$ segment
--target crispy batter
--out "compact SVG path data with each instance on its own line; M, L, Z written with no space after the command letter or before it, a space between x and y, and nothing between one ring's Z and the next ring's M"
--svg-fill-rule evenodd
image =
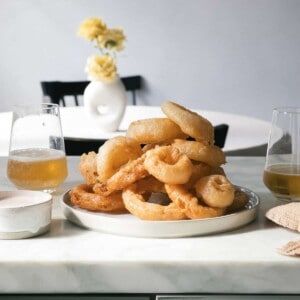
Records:
M177 184L182 184L187 183L191 176L193 168L192 162L190 160L185 154L181 154L179 150L171 146L164 146L160 147L157 147L146 152L146 156L144 164L147 171L152 175L162 182L166 183Z
M134 215L143 220L154 220L158 221L175 220L182 220L187 218L183 210L178 207L175 203L171 203L167 205L163 205L156 203L152 203L148 202L144 194L150 193L156 191L157 187L159 192L164 190L157 181L158 180L151 178L153 179L148 180L148 185L143 184L143 187L140 187L138 182L124 189L122 194L124 203L126 208Z
M192 160L203 162L213 167L218 167L226 162L225 155L221 148L217 146L208 144L203 142L195 141L190 141L179 139L175 139L172 144L172 146L176 147L179 151L185 154Z
M179 207L183 209L187 217L191 219L195 219L208 218L217 217L223 215L226 209L206 206L199 203L198 198L196 197L181 185L177 185L165 184L165 187L168 195L172 202L173 202Z
M96 156L98 155L93 151L92 151L87 154L83 154L81 157L79 165L79 170L85 181L87 185L94 185L97 181L98 174L97 171Z
M122 136L115 137L109 140L99 149L98 153L92 152L82 155L79 165L79 170L86 183L75 187L69 192L73 204L85 209L94 211L117 212L127 210L143 220L174 220L208 218L215 217L241 209L245 200L244 195L237 192L233 201L234 188L226 178L221 165L226 162L225 155L221 149L213 145L214 133L212 124L201 116L175 103L168 101L161 108L168 118L156 118L140 120L132 122L127 130L126 137ZM166 195L162 198L168 203L160 203L161 197L156 197L157 193ZM207 181L204 177L213 178L222 178L222 180ZM225 185L231 189L225 189L225 197L222 189ZM187 141L188 136L193 138L197 141Z
M95 194L90 186L83 184L81 184L74 187L69 193L71 200L72 204L91 211L114 212L122 212L126 211L123 201L121 192L113 194L109 196L104 196Z
M142 155L142 150L140 144L135 140L127 137L121 136L117 136L107 141L100 147L96 158L97 166L98 179L100 182L104 182L117 172L119 169L121 167L130 161L136 159Z
M126 136L132 138L136 140L141 144L149 144L165 142L166 140L170 140L176 138L186 138L187 136L182 131L178 125L171 120L167 118L151 118L145 119L135 121L130 124L126 134Z
M148 171L144 168L145 153L142 156L135 160L128 163L124 166L104 183L103 182L95 184L93 189L95 193L103 195L109 195L114 192L120 191L136 181L145 177L149 175Z
M184 107L176 103L170 101L166 101L161 107L164 113L181 128L181 130L189 136L192 137L198 141L206 141L210 144L213 144L214 140L214 129L212 125L208 120L196 113L191 111Z
M227 214L234 213L244 208L245 208L246 204L248 203L249 199L248 195L244 192L239 190L235 190L234 198L232 203L226 210L226 212Z
M234 187L226 177L222 175L208 175L210 176L205 176L201 178L196 182L195 186L196 195L207 205L213 207L224 208L229 206L232 204L234 197Z

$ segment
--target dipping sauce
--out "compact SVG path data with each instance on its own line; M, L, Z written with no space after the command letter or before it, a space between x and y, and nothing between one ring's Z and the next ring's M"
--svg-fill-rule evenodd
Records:
M37 191L14 190L16 191L0 191L0 239L15 239L26 238L42 234L50 229L52 206L52 196L48 193Z
M0 198L0 209L3 208L12 208L23 207L37 204L43 201L39 200L41 199L37 199L30 197L22 196L9 196Z

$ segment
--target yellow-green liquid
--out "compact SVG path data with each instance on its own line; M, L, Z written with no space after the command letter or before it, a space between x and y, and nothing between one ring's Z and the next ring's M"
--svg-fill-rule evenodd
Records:
M67 177L67 164L65 155L62 151L51 149L25 149L23 150L15 151L9 156L7 167L7 177L19 188L35 190L50 190L60 185Z
M272 165L267 168L264 172L263 179L264 184L276 195L280 197L295 198L300 198L300 165L276 164L277 165Z

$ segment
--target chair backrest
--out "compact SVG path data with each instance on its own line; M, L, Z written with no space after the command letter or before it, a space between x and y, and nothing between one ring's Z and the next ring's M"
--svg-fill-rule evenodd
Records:
M64 138L65 147L66 155L71 156L77 155L75 156L81 155L84 153L89 153L87 152L93 151L97 153L100 146L102 146L105 142L105 140L84 139L66 138Z
M214 137L215 141L214 144L221 148L223 148L225 145L227 134L229 129L229 125L225 124L221 124L214 126Z
M104 144L106 140L85 139L75 138L70 138L64 137L65 145L66 155L79 155L93 151L97 153L100 146ZM215 145L220 146L218 147L223 148L225 144L227 134L229 127L227 124L221 124L214 127L215 139Z
M89 81L42 81L41 84L43 95L49 97L51 102L64 106L66 106L65 96L74 96L75 105L77 106L79 105L78 96L83 95L84 91L86 87L89 83ZM132 104L136 106L136 91L142 88L142 77L138 75L137 76L121 77L121 79L125 87L126 91L131 92L132 98Z

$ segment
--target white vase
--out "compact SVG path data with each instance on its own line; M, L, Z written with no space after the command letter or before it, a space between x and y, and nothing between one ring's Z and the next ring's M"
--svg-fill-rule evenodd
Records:
M126 93L125 87L118 76L115 80L109 83L105 83L100 81L91 81L86 88L84 92L83 98L84 108L86 113L99 130L107 132L112 132L117 130L122 120L125 110L127 102Z

